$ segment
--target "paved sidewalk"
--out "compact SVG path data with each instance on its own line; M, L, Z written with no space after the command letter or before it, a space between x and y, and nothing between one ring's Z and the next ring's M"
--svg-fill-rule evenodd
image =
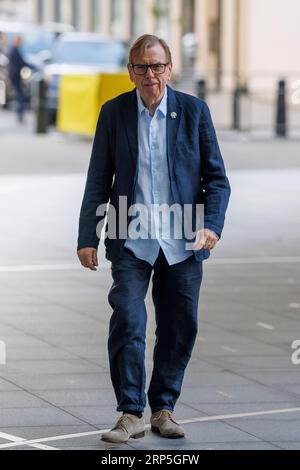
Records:
M97 273L85 272L78 264L75 253L79 210L92 142L72 138L66 139L56 134L37 138L26 132L22 135L0 130L1 148L0 169L0 216L1 220L0 267L0 340L6 344L6 365L0 365L0 449L139 449L300 449L300 367L292 364L292 342L300 339L300 257L299 238L300 162L297 142L261 142L221 141L233 193L222 240L205 267L199 310L199 334L175 417L183 422L188 435L185 440L165 440L147 430L145 438L120 446L100 442L100 431L110 428L116 419L115 400L110 381L106 348L110 308L107 301L107 292L111 284L110 264L103 260L103 246L100 251L101 266ZM154 338L154 314L149 291L147 302L149 309L147 360L148 380L151 373ZM151 418L147 407L146 419Z

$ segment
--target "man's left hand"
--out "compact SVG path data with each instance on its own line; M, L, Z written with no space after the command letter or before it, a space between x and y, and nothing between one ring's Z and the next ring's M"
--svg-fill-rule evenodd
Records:
M216 233L208 229L203 229L199 231L198 230L196 237L196 239L193 245L193 250L197 251L202 249L213 250L218 242L219 238L216 234Z

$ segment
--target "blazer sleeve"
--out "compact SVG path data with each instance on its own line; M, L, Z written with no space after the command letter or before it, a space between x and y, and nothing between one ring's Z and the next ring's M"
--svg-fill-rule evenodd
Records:
M96 230L99 223L104 221L105 217L96 216L97 209L99 205L108 203L110 196L114 173L114 168L109 139L109 128L108 113L105 104L101 110L97 125L92 151L87 177L83 200L80 213L79 225L78 250L85 248L98 248L100 240L97 235Z
M231 191L219 145L209 109L207 105L203 103L199 132L200 143L201 165L202 185L204 192L204 227L213 231L221 238L225 220L225 216L229 201Z

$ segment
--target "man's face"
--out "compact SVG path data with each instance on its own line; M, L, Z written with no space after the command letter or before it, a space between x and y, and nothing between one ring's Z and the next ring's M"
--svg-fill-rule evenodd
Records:
M15 46L19 48L21 48L23 44L23 41L22 37L18 36L17 36L15 40Z
M158 100L164 95L165 88L171 77L172 68L172 64L168 64L164 73L162 74L154 74L149 67L145 75L136 75L130 65L128 67L131 79L140 93L145 102ZM139 57L134 57L134 64L166 64L168 61L166 53L163 47L159 43L153 47L149 48Z

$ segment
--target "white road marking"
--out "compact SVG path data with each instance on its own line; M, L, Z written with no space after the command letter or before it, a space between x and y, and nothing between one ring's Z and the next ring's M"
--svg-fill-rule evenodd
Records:
M110 431L110 429L103 429L103 430L81 433L65 435L49 437L50 438L42 438L14 443L14 442L7 444L2 444L0 445L0 449L4 449L9 448L35 444L43 442L50 442L68 439L97 435Z
M223 415L207 417L204 417L178 421L181 424L190 424L198 422L203 422L220 421L234 419L260 416L276 414L280 414L296 412L300 412L300 408L292 408L288 409L282 409L265 411L257 412L241 413L239 414Z
M74 270L83 269L83 267L79 264L74 264L54 264L36 265L2 266L0 268L0 272L8 273L9 272L23 272L46 271L55 271Z
M300 412L300 407L296 408L278 409L273 410L254 412L234 414L211 416L194 418L185 420L176 420L180 424L189 424L207 422L219 421L235 419L262 416L280 414ZM26 445L30 445L40 443L50 442L63 440L76 438L99 435L109 431L111 429L104 429L96 431L65 435L37 439L19 442L15 443L15 442L0 445L0 449L8 448L13 447L18 447ZM146 429L150 429L150 425L146 425Z
M227 398L231 398L229 399L233 398L233 396L222 391L217 391L217 395L218 394Z
M13 435L0 432L0 438L3 439L8 440L13 442L5 445L16 445L17 442L17 444L26 445L24 444L23 443L27 440ZM30 447L36 448L42 450L59 450L56 448L45 445L36 443L36 444L25 444L27 445Z
M204 342L202 343L206 342L206 338L202 336L198 336L197 340L199 341L197 342Z
M217 258L213 259L213 258L209 259L208 264L216 264L220 265L225 264L262 264L291 263L300 263L300 256L296 256L294 257L252 257L246 258Z
M300 309L300 304L298 303L290 303L289 306L289 308L294 309Z
M258 322L257 325L258 326L265 329L269 330L273 330L275 329L274 326L264 323Z
M233 353L237 353L239 351L236 349L234 349L227 346L222 346L222 349L229 352Z
M259 264L294 263L300 263L300 256L296 257L257 257L249 258L223 258L217 259L209 258L208 264L226 265L231 264ZM84 269L79 263L67 263L63 264L53 264L31 265L22 265L0 266L0 273L17 272L51 271L82 270ZM109 261L104 260L100 263L99 270L104 269L110 268L111 264Z

